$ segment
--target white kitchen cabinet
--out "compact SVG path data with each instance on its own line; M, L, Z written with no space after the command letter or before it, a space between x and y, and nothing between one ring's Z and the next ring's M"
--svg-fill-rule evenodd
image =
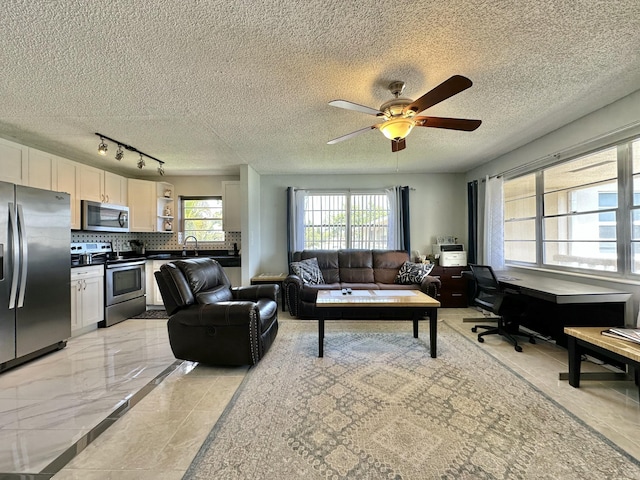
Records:
M28 185L28 148L19 144L2 139L0 139L0 181L3 181L20 185Z
M156 191L156 182L144 180L132 179L128 179L128 186L129 225L131 232L152 232L156 231L157 222Z
M80 200L87 200L99 202L103 202L104 198L104 171L96 168L81 164L77 164L78 192Z
M58 157L55 163L55 168L53 175L52 188L56 191L65 192L70 195L71 209L71 229L78 230L81 228L81 217L80 200L77 187L78 182L77 177L77 163Z
M155 272L159 271L161 266L173 260L148 260L145 265L146 271L146 276L147 298L146 296L147 305L152 306L162 306L164 305L154 274Z
M110 172L105 171L104 174L103 197L102 201L106 203L126 206L128 203L128 183L127 178Z
M241 232L241 213L240 190L240 181L226 181L222 183L222 197L223 219L223 230L226 232Z
M56 165L56 158L54 155L31 148L28 148L28 185L35 188L39 188L49 190L54 190L54 177Z
M98 322L104 320L104 268L101 264L96 266L79 267L71 269L71 327L72 335L77 335L97 327Z

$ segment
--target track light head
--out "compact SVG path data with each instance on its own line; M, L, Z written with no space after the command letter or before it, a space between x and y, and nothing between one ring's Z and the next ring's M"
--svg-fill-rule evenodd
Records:
M141 169L145 166L145 162L142 155L141 153L140 158L137 163L137 167L140 169Z
M117 151L115 155L115 159L119 161L123 159L124 153L122 146L123 145L118 145L118 147Z
M160 164L157 169L157 171L160 176L164 176L165 172L164 171L163 164Z
M100 143L98 147L98 153L103 156L105 156L107 153L108 147L103 138L101 136L100 138Z

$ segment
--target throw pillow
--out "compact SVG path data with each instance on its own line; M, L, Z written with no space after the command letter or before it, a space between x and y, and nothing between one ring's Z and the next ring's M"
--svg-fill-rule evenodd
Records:
M400 270L395 280L395 283L400 284L420 284L425 277L430 273L433 268L433 264L428 264L416 263L405 261Z
M304 284L325 284L324 279L316 258L315 257L297 262L291 262L290 267L294 274L298 275L302 280Z

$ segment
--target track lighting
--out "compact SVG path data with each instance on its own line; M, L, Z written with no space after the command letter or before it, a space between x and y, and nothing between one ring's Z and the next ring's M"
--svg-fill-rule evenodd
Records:
M100 143L98 147L98 153L103 156L105 156L107 153L108 147L106 143L105 144L104 139L101 135L100 137Z
M98 153L101 155L106 155L109 146L105 143L105 139L118 145L118 147L114 158L119 161L124 157L124 149L140 154L140 157L137 163L137 167L141 169L147 166L143 157L146 157L155 161L159 164L157 171L160 176L164 176L165 172L163 166L165 162L138 150L134 147L123 143L97 132L94 134L100 137L100 143L98 149Z

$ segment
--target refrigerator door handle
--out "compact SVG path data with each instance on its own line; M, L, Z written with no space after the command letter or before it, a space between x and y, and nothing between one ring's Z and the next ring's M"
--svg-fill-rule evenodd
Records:
M22 255L21 264L21 276L17 308L22 308L24 305L24 299L27 281L28 251L28 247L26 239L26 235L23 210L21 204L17 204L17 214L19 229L20 243L21 257Z
M16 300L18 284L19 268L18 229L16 220L14 203L9 203L9 216L12 242L11 246L12 260L12 277L8 309L14 309L16 305Z

